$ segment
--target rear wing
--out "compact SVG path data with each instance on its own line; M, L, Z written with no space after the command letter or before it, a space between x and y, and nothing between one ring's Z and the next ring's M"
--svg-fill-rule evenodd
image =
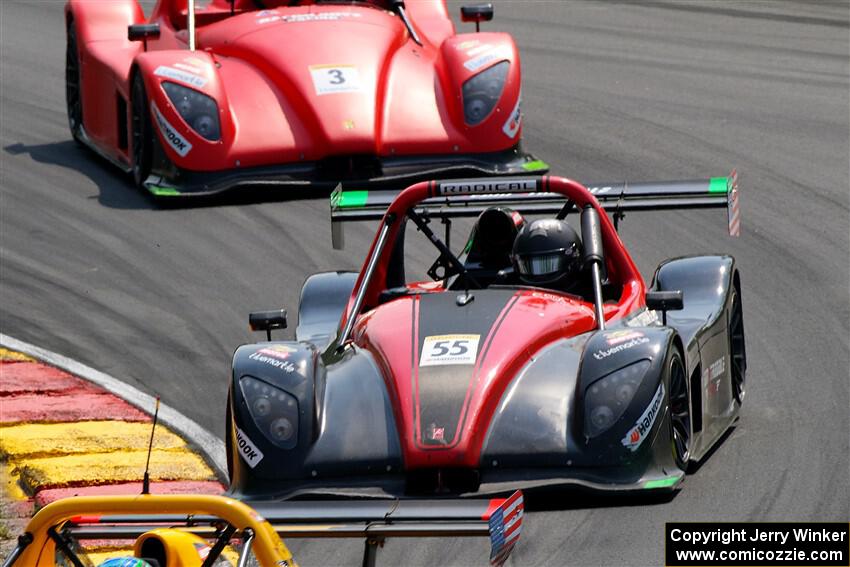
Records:
M363 566L374 566L379 546L388 538L457 537L488 537L490 541L490 564L501 566L507 559L520 537L524 512L523 494L520 490L508 497L485 500L367 500L252 502L248 503L282 538L363 538L365 543ZM134 539L151 530L162 527L176 527L206 538L219 538L222 532L221 518L215 515L174 513L120 514L110 515L78 515L63 525L62 533L79 540L101 540ZM239 531L230 533L228 537L240 537Z
M740 236L737 173L733 170L729 176L698 180L629 183L625 182L591 184L586 187L605 210L614 213L615 221L628 211L654 211L680 209L727 208L729 235ZM541 178L512 178L487 178L475 180L452 180L438 182L438 196L421 201L415 208L418 212L439 218L476 217L490 206L507 206L523 214L557 214L566 202L564 196L558 193L540 192L536 189L542 186ZM330 203L333 247L338 250L344 247L343 226L345 222L380 220L401 190L348 190L338 186L331 195ZM486 190L479 193L465 191L453 195L453 186L486 185ZM493 188L500 184L509 188L502 190Z

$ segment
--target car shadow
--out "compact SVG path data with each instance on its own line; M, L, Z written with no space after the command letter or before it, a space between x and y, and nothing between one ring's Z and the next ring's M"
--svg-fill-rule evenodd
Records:
M29 145L14 143L3 148L6 153L13 156L28 155L33 160L42 164L59 166L82 173L98 187L99 194L88 198L98 200L101 205L111 208L122 209L153 209L157 206L147 197L134 189L128 176L88 149L69 139L57 142Z
M331 186L278 190L270 190L266 187L243 187L218 195L194 197L180 197L157 200L135 188L130 176L123 173L105 159L72 140L30 145L15 143L2 148L11 156L27 155L38 163L63 167L82 173L98 187L99 194L88 198L95 199L104 207L119 209L191 209L207 207L237 206L251 204L288 201L309 198L327 198L332 190Z

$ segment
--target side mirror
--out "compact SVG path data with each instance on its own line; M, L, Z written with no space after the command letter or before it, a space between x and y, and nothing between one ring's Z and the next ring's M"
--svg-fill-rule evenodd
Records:
M144 50L147 51L147 39L158 39L160 36L160 27L158 23L153 23L151 24L134 24L128 26L128 40L132 42L138 41L142 41L144 45Z
M253 312L249 314L249 326L252 331L266 331L267 339L271 342L271 331L277 329L283 329L287 328L287 315L286 310L282 309L277 310Z
M464 22L475 22L476 26L476 32L480 31L480 22L485 21L492 21L494 14L494 9L492 3L487 3L485 4L476 4L461 7L461 20Z
M683 294L681 290L674 291L648 291L645 296L646 304L649 309L662 311L662 321L665 326L667 323L666 311L670 310L683 310Z

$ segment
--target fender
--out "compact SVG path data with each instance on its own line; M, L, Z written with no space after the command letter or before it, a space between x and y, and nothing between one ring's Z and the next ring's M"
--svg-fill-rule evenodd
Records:
M127 109L119 106L118 97L127 100L127 85L131 64L135 56L143 50L141 44L127 40L127 26L145 22L143 10L136 0L118 0L114 2L88 2L84 0L69 0L65 6L66 22L76 28L80 65L83 112L83 127L88 138L111 159L123 164L127 162L126 154L121 154L124 137L119 130L126 123L118 113Z
M191 170L208 169L210 163L219 164L219 168L228 167L228 153L237 130L229 109L229 102L212 56L205 52L189 52L185 50L165 50L140 53L133 62L134 71L143 77L151 115L152 130L157 133L160 143L170 161L179 167ZM218 141L207 140L194 131L182 118L162 87L163 82L170 82L202 93L212 98L217 104L221 135Z
M276 342L241 346L234 355L230 413L232 422L228 425L230 469L232 473L230 492L249 497L268 496L292 489L302 482L324 477L355 477L379 474L398 475L402 469L401 447L389 397L382 377L369 352L350 348L328 373L315 348L304 343ZM269 437L269 419L255 418L258 407L250 408L244 392L255 385L276 388L265 395L285 393L296 398L298 409L298 426L297 443L282 451L280 445L274 446Z
M508 467L563 466L566 458L574 465L616 465L642 455L625 450L621 440L652 402L658 391L664 360L675 339L675 331L667 327L610 329L556 342L542 350L517 376L505 392L492 421L482 451L481 467ZM607 432L591 440L585 433L585 398L587 390L597 381L642 359L650 362L628 408ZM651 436L657 435L663 412L654 419ZM529 447L534 447L534 456L529 458Z
M333 272L316 273L307 278L302 286L298 314L298 325L295 332L296 340L310 342L320 347L327 345L336 332L343 312L349 301L358 273L351 271L337 271Z
M514 140L518 142L521 136L521 122L519 110L521 78L520 59L517 47L510 35L505 33L484 32L472 34L461 34L447 40L440 46L444 72L440 78L444 93L461 93L463 84L475 75L500 62L507 61L510 65L500 99L489 116L481 124L471 127L465 124L462 96L458 96L449 101L449 110L452 120L466 136L479 147L484 146L483 151L496 151L503 148L506 140Z
M318 434L318 409L320 402L324 371L313 346L291 342L269 342L241 346L234 352L231 391L233 427L231 431L233 485L237 486L244 480L239 472L247 466L252 469L252 475L261 478L277 478L283 476L298 476L297 463L302 461L312 442ZM280 417L287 418L292 426L298 427L295 435L282 446L272 443L274 421ZM281 453L282 448L301 457L283 460L265 457ZM246 452L240 457L240 449Z
M731 380L731 355L728 337L728 315L732 308L733 290L740 279L734 258L728 255L681 257L665 261L656 270L652 285L654 289L669 290L682 289L684 310L668 313L668 325L676 329L686 345L688 371L690 378L694 436L691 449L692 459L701 459L738 415L740 404L735 401Z
M650 288L657 290L681 290L683 294L684 310L667 313L668 325L675 327L686 345L712 327L723 314L730 299L730 292L737 268L733 257L728 255L713 255L709 256L690 256L671 259L662 262L656 270Z

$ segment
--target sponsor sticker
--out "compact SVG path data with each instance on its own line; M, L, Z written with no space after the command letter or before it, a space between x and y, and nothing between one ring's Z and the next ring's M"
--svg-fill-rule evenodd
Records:
M587 187L589 192L594 195L602 195L607 193L613 190L613 187L609 186L594 186L592 187Z
M609 345L615 345L634 339L639 338L644 336L644 334L638 331L626 330L616 330L616 331L605 333L606 340Z
M435 441L441 443L445 443L445 427L437 427L435 423L431 423L425 431L426 437L428 440Z
M295 23L322 21L337 21L343 19L353 19L360 18L362 14L349 12L327 12L281 15L274 10L264 10L256 13L256 23L262 25L276 22Z
M721 357L705 368L703 372L703 383L710 383L709 391L713 394L719 392L720 380L726 369L725 357Z
M466 182L458 182L440 183L439 188L440 195L467 195L501 193L524 192L534 192L536 188L536 181L532 179L518 179L516 180L506 180L498 181L478 180Z
M512 139L516 137L520 128L522 119L521 106L521 95L518 99L514 109L503 126L502 131L508 137Z
M289 373L295 372L297 368L293 362L286 360L290 353L275 351L267 348L263 348L249 355L249 359L264 363Z
M240 428L235 427L237 442L237 451L243 459L251 468L255 468L265 456L263 454Z
M629 430L621 441L624 447L633 452L637 450L648 435L660 410L664 395L663 382L659 387L655 395L649 405L633 427Z
M317 95L322 95L339 93L358 92L362 90L358 69L355 65L314 65L309 67L315 90Z
M625 325L629 327L643 327L656 325L658 321L657 313L653 310L645 309L625 322Z
M161 77L182 82L197 88L202 88L207 83L207 79L187 70L183 70L165 66L159 66L154 72L155 75ZM193 67L178 63L174 66L181 65L185 68L194 69Z
M488 52L468 60L463 64L466 69L472 72L475 72L499 58L499 54L495 52Z
M603 360L613 355L632 348L639 345L648 343L650 339L641 333L636 333L636 336L629 338L624 338L623 341L607 349L601 349L593 353L593 357L598 360ZM610 341L608 344L612 344Z
M256 353L284 360L288 358L291 353L297 352L296 348L286 345L274 345L265 347L257 351Z
M168 144L179 156L184 157L192 150L192 144L176 131L172 125L166 120L157 107L155 102L151 101L151 110L161 134Z
M420 367L430 366L472 364L476 362L480 334L451 334L425 337L420 358Z

